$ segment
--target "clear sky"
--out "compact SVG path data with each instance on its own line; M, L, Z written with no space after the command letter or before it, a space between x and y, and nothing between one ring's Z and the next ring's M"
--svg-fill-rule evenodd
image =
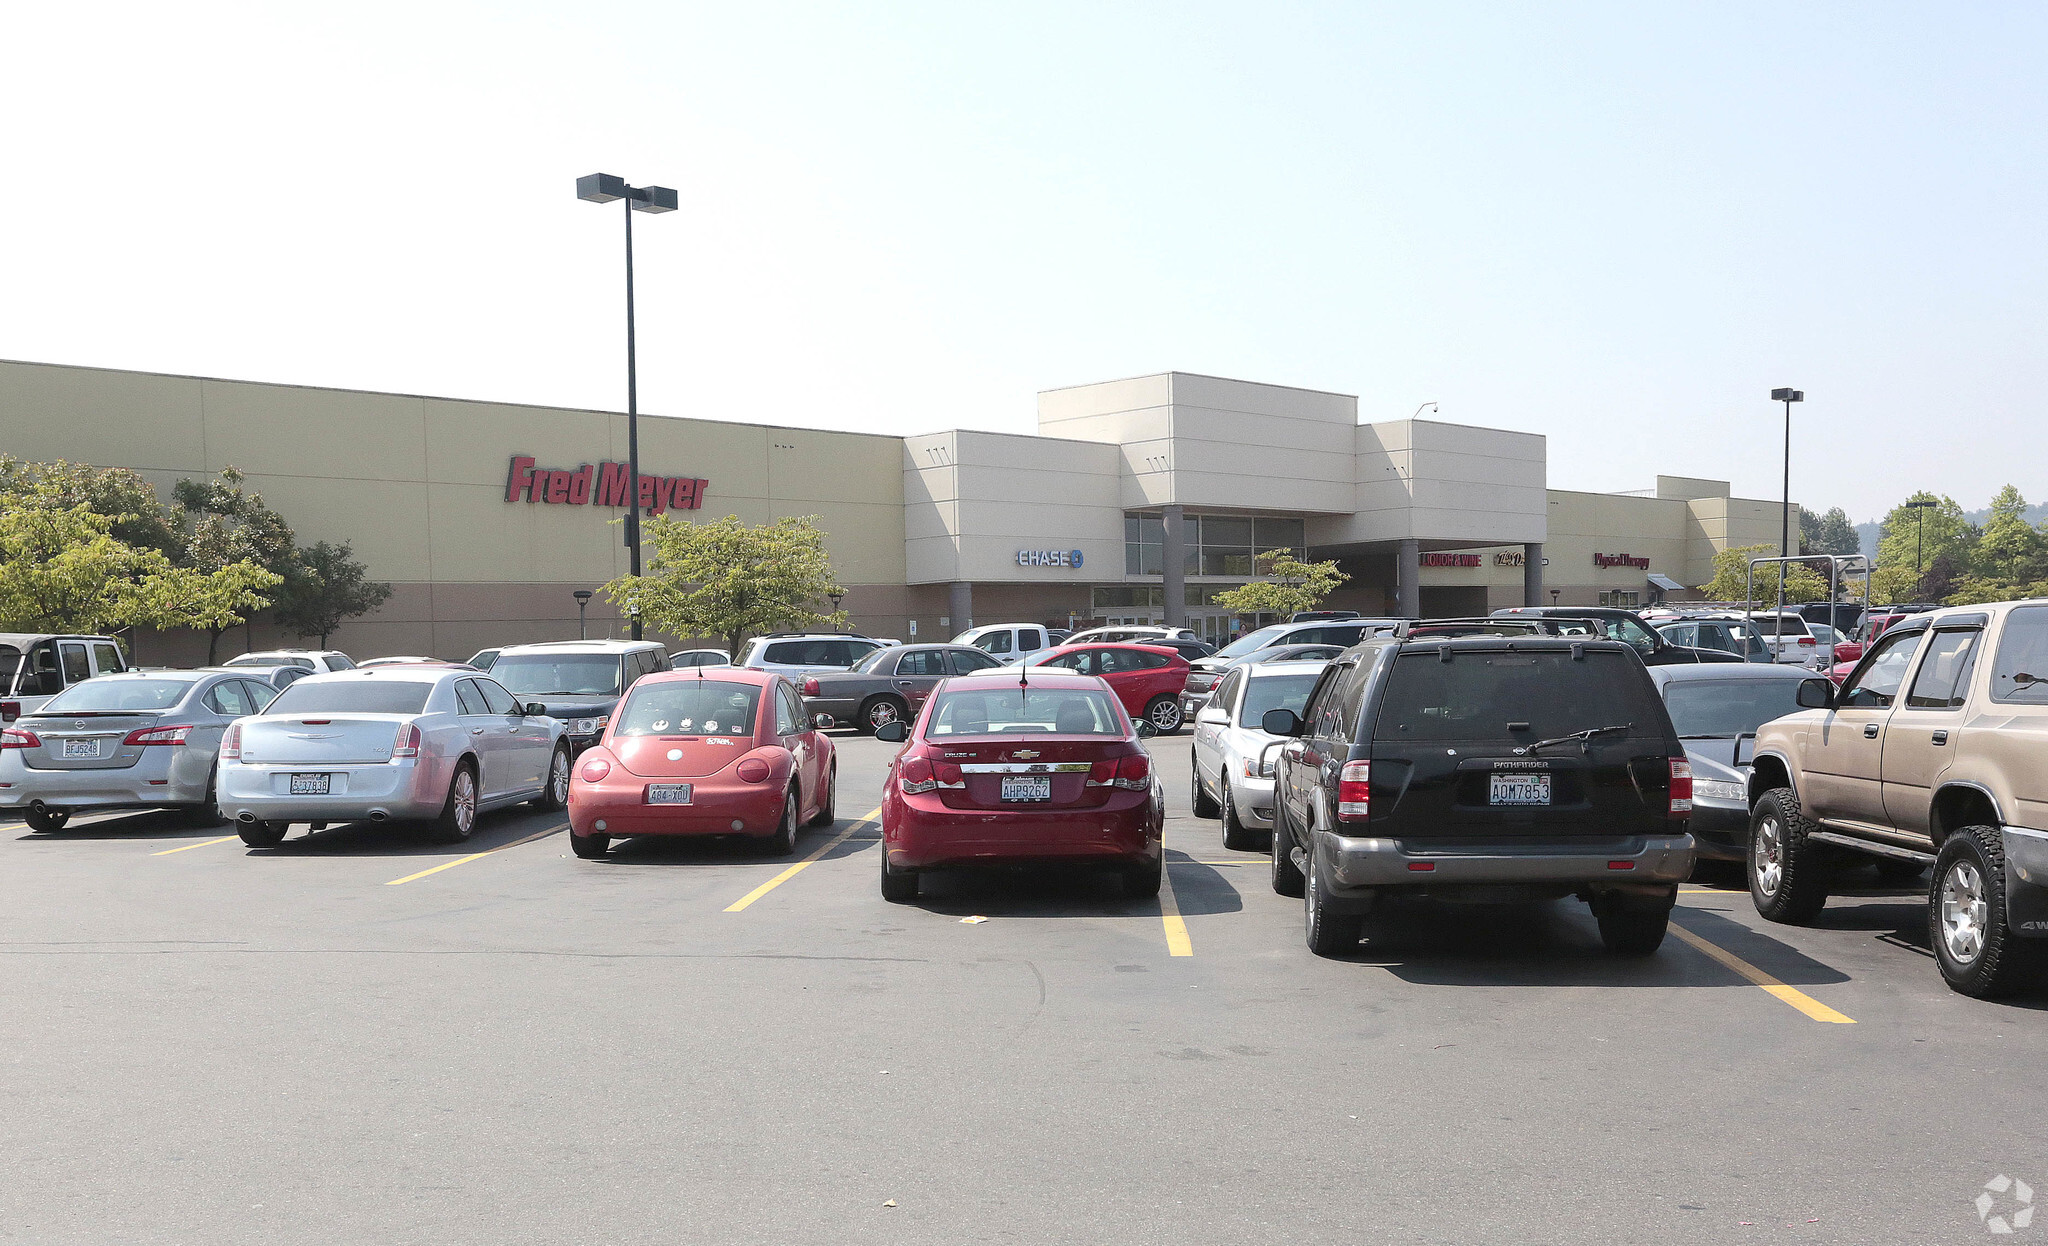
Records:
M618 409L624 405L620 209L575 201L573 178L597 170L678 189L681 211L637 220L644 411L900 433L955 426L1031 431L1036 390L1173 368L1356 393L1364 419L1399 418L1434 400L1443 419L1546 433L1555 487L1645 489L1657 472L1732 479L1739 494L1777 495L1781 426L1769 389L1797 385L1794 496L1865 520L1919 486L1979 507L2006 480L2045 495L2043 436L2048 6L2026 5L1110 4L708 4L7 5L0 87L8 187L0 206L0 357Z

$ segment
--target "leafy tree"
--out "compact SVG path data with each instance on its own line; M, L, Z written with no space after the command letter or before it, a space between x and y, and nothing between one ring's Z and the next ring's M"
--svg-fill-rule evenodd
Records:
M112 520L111 536L135 548L156 550L175 557L181 539L152 485L134 471L66 462L38 463L0 454L0 504L28 498L33 493L42 500L36 504L70 507L82 504Z
M644 623L676 636L720 636L735 655L747 637L778 627L844 627L846 612L820 613L814 603L845 590L835 581L816 516L784 517L766 525L750 526L731 515L715 521L696 523L661 514L643 521L643 537L654 548L646 576L622 575L603 586L607 597L629 615L637 611Z
M1714 579L1698 588L1708 598L1715 601L1743 602L1746 585L1751 595L1749 599L1761 603L1776 603L1781 564L1758 565L1750 577L1749 562L1752 558L1777 556L1776 543L1760 543L1754 545L1724 549L1716 554L1713 563ZM1792 602L1825 601L1829 592L1826 577L1805 564L1793 564L1785 580L1785 601Z
M1861 538L1842 507L1835 507L1828 510L1819 520L1817 540L1811 552L1823 554L1852 555L1861 553Z
M1932 502L1937 505L1921 510L1902 505L1892 509L1882 522L1877 561L1878 569L1900 567L1910 569L1915 584L1939 557L1947 556L1951 568L1970 567L1979 533L1953 499L1921 491L1909 498L1908 502ZM1913 597L1917 600L1938 600L1938 598ZM1916 587L1905 595L1910 596L1919 591Z
M2029 504L2014 485L2008 484L1992 500L1990 513L1977 546L1974 564L1979 578L2017 583L2047 576L2048 537L2023 518Z
M175 518L183 540L177 563L209 575L240 562L251 562L273 576L272 584L283 583L298 571L293 531L282 517L264 503L261 495L244 492L244 473L230 465L209 481L181 480L174 486ZM239 608L216 613L203 627L208 635L208 665L216 661L218 640L223 631L246 621L246 615L270 605L270 599L256 592L239 599Z
M1310 563L1299 560L1290 549L1282 548L1259 554L1254 561L1255 572L1264 577L1215 596L1215 604L1242 614L1271 614L1289 616L1297 612L1316 609L1335 589L1350 578L1338 570L1336 561Z
M1956 562L1949 553L1943 552L1935 557L1917 584L1917 600L1924 602L1939 602L1957 591L1960 576Z
M345 542L337 546L324 541L298 551L294 567L287 574L273 615L277 623L298 636L317 636L320 648L326 648L330 637L344 621L376 610L393 595L390 584L368 580L366 567L354 557L351 546Z
M1799 511L1799 536L1797 552L1801 554L1820 553L1819 545L1821 538L1821 519L1820 515L1802 506Z

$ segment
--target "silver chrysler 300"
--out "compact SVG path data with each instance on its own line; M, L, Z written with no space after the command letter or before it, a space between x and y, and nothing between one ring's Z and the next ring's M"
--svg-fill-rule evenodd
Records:
M469 838L478 813L526 800L548 810L566 805L571 752L563 739L564 723L520 704L490 676L466 669L399 666L315 676L293 683L262 714L235 721L221 745L218 804L250 846L274 846L294 823L421 821L446 843Z

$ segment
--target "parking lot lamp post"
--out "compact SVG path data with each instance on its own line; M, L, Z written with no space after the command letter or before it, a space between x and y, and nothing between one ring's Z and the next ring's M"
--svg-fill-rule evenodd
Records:
M1558 605L1561 593L1561 589L1551 587L1550 592L1553 599L1553 605L1554 609Z
M826 594L832 605L833 611L835 614L839 611L841 602L845 594L842 592L835 592Z
M626 324L628 404L629 479L624 541L629 551L631 575L638 577L641 573L639 510L640 479L637 434L637 380L634 311L634 281L632 251L632 212L659 213L674 211L678 204L676 191L664 187L631 187L620 177L599 173L577 179L577 197L582 200L601 204L623 199L628 207L625 216ZM641 623L636 612L632 621L632 639L642 639Z
M586 622L586 607L593 595L590 590L575 590L572 595L577 602L579 613L579 640L587 639Z
M1790 388L1775 388L1771 394L1772 400L1784 403L1785 424L1783 470L1783 508L1781 516L1781 557L1790 557L1789 538L1790 505L1789 480L1791 404L1803 401L1803 391ZM1784 588L1787 565L1781 564L1779 568L1777 603L1778 612L1782 614L1784 606Z
M1924 516L1926 509L1935 507L1939 504L1935 501L1922 500L1905 502L1903 507L1916 510L1916 576L1923 574L1922 561L1924 534Z

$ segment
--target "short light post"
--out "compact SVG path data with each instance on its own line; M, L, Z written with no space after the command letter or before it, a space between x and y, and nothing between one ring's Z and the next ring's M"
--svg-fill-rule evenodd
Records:
M586 620L586 607L594 594L589 590L575 590L572 594L577 603L579 614L579 640L587 639Z
M843 592L835 592L826 594L831 602L835 614L839 611L841 603L845 595Z
M661 213L673 211L679 206L676 191L664 187L631 187L622 178L605 174L593 174L577 179L577 197L582 200L601 204L624 199L628 209L625 213L626 329L627 353L629 479L624 541L629 550L631 574L637 578L641 573L639 513L640 479L637 434L637 380L634 312L634 282L632 248L632 212ZM632 619L632 639L642 639L641 624L636 610Z
M1553 599L1553 608L1557 607L1561 594L1561 590L1557 588L1551 588L1549 591Z

